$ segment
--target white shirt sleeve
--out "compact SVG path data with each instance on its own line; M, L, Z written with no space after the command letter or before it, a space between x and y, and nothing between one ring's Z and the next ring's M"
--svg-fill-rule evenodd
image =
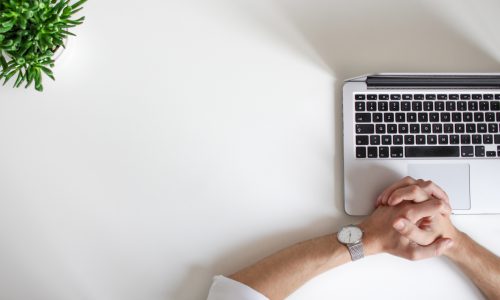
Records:
M242 283L223 276L214 276L213 281L212 286L211 286L207 300L270 300L260 293L246 285Z

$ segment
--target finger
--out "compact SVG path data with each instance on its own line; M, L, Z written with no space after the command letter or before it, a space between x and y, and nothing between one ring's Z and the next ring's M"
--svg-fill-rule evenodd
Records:
M449 205L449 198L447 194L443 189L433 182L429 180L429 181L418 180L416 184L422 188L425 192L432 196L436 198L444 201L448 203Z
M415 179L409 176L407 176L402 179L398 181L391 185L382 192L378 197L376 202L377 206L383 203L387 203L387 198L391 195L393 191L402 187L415 183Z
M416 185L410 185L396 190L388 197L387 204L391 206L394 206L404 201L422 202L428 200L429 196L420 186Z
M448 249L453 245L453 241L448 238L441 238L426 246L422 246L417 244L411 244L410 249L408 255L408 259L413 260L419 260L441 255Z
M419 203L411 204L404 208L402 216L407 219L414 224L423 218L428 217L426 218L431 218L440 214L447 216L451 213L451 207L445 202L435 198L431 198L431 200Z
M440 234L432 231L424 230L415 225L415 224L404 218L399 218L393 225L394 229L396 229L401 235L414 242L420 245L430 245Z

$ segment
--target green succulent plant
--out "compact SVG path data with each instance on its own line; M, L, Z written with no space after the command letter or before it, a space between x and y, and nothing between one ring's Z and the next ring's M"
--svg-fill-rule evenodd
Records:
M52 70L54 66L53 53L60 47L64 47L64 40L70 35L74 35L68 29L84 23L84 16L74 20L73 16L82 9L82 5L88 0L81 0L72 4L70 0L0 0L0 77L4 85L11 79L15 78L14 87L20 87L24 82L27 89L34 81L35 90L43 91L42 78L43 74L55 80Z

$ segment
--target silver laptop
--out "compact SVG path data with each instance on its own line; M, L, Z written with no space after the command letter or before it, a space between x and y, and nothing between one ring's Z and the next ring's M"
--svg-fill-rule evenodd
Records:
M345 211L351 215L367 215L373 211L376 197L387 186L407 175L434 181L448 193L454 214L491 214L500 213L500 74L373 74L346 80L343 89L344 172Z

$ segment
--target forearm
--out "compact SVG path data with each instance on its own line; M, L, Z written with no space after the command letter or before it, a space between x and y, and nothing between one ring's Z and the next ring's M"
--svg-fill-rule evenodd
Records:
M229 277L243 283L262 293L272 300L281 299L286 297L312 278L324 272L351 260L349 253L346 247L338 242L335 235L331 234L296 244L265 258L257 263L238 272Z
M488 299L500 299L500 289L498 288L500 285L500 258L477 243L464 233L459 233L455 239L454 246L444 254L453 262L469 277Z

